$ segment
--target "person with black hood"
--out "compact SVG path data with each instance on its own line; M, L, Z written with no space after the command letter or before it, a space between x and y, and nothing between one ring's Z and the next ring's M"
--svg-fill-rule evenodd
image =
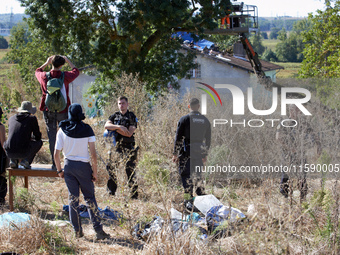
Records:
M5 202L5 197L7 193L7 188L6 169L7 157L5 151L3 147L6 139L5 128L1 121L3 113L1 106L0 109L0 144L1 142L0 149L0 205L3 205Z
M8 125L8 138L3 145L7 155L10 159L10 168L18 168L18 165L20 165L26 169L30 169L32 163L35 156L42 146L41 134L38 123L37 119L34 115L36 111L36 107L31 105L33 104L28 101L23 101L19 109L17 114L9 118Z
M69 212L70 220L75 231L76 237L82 237L83 233L79 213L79 188L82 191L93 226L96 233L96 239L99 240L105 239L110 237L110 235L104 232L98 213L98 208L95 196L94 186L93 182L97 181L97 159L95 145L95 135L91 127L82 121L86 118L79 104L73 104L69 106L68 115L68 119L60 122L55 147L54 156L58 175L62 178L64 178L69 192ZM60 156L61 149L63 150L64 158L64 170L62 170ZM89 151L90 150L91 157L90 158Z

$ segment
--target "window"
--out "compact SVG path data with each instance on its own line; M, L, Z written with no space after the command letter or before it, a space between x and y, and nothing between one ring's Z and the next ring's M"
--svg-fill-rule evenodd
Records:
M188 71L188 74L189 78L201 78L201 66L199 63L196 69L192 69Z

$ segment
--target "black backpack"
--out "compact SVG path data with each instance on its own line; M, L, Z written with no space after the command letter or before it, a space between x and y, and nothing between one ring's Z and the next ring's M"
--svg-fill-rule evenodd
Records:
M51 78L50 72L46 72L46 76L48 80L47 83L47 93L45 101L45 104L49 111L55 112L59 112L64 110L66 108L67 104L67 100L61 91L64 85L64 73L63 71L60 77L61 78Z

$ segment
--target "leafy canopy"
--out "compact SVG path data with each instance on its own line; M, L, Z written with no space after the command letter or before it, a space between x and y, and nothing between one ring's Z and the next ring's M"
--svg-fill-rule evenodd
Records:
M205 28L212 29L217 27L218 18L225 16L225 11L230 9L230 0L219 0L215 1L207 0L128 0L124 1L104 0L20 0L31 20L34 29L40 31L40 35L50 41L53 48L57 53L66 54L78 65L92 64L96 66L103 76L113 79L122 72L131 73L139 73L139 77L147 84L147 90L155 92L163 89L170 83L176 87L176 79L184 77L186 73L193 65L193 55L180 53L180 40L171 37L175 32L184 31L202 33Z
M304 57L300 71L300 76L304 78L312 78L317 90L318 95L325 104L333 108L339 108L340 106L339 100L340 88L339 77L340 79L340 68L339 64L340 56L340 4L340 0L332 1L326 0L325 3L326 7L324 11L318 10L316 15L309 14L308 20L311 24L311 28L307 32L302 33L305 46L303 53Z
M340 1L336 0L332 6L330 1L326 1L326 8L324 11L318 10L316 15L309 14L308 20L311 22L311 28L307 32L303 33L303 38L306 45L303 52L304 58L301 69L300 75L303 77L329 78L340 77L340 69L339 62L340 50L339 46L340 42Z

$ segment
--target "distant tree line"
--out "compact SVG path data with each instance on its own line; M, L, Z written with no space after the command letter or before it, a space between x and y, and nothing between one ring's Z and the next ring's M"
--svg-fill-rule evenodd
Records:
M302 19L302 18L281 17L273 18L267 18L259 17L259 29L262 31L272 31L273 28L275 28L279 31L283 29L283 27L286 31L290 31L293 29L294 23Z
M2 36L0 36L0 49L6 49L10 46L9 45L6 39Z

